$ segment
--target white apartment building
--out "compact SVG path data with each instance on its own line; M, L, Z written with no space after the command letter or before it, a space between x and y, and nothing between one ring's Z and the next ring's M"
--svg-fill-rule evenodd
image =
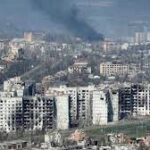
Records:
M147 41L150 41L150 32L147 32Z
M0 97L0 130L2 130L8 132L15 132L15 131L20 129L29 130L42 130L43 128L46 129L52 129L56 127L55 122L55 111L54 98L52 97L41 97L37 96L33 97L34 96L30 97Z
M22 124L22 120L23 122L22 117L22 97L0 97L0 130L2 131L11 132L9 131L13 131L15 132Z
M121 48L121 43L116 42L112 41L104 41L102 44L102 48L104 52L107 52L116 50L120 50Z
M0 41L0 50L4 49L5 47L5 41L1 40Z
M24 40L28 42L32 42L33 38L33 36L32 32L24 32Z
M45 95L48 96L52 95L57 96L60 94L67 94L69 98L69 115L71 123L74 124L76 122L77 118L77 88L73 87L70 87L64 86L63 85L59 87L51 87L46 91Z
M55 109L56 111L55 104L55 99L52 95L52 97L47 97L33 94L32 89L30 89L35 87L33 86L32 88L32 84L28 83L23 83L19 77L15 78L13 78L8 80L4 82L4 87L3 91L0 92L0 129L9 132L15 131L20 129L29 130L35 130L40 129L38 130L47 129L51 129L56 128L55 121L56 114Z
M59 129L64 130L69 128L69 100L68 95L60 95L56 97L56 114L57 114L56 118L57 122L57 129Z
M46 91L44 96L35 94L34 91L34 83L28 82L23 83L20 78L14 78L4 82L4 89L0 93L0 129L8 132L15 131L20 129L29 130L40 130L45 129L45 130L57 128L62 130L67 129L71 126L92 124L98 125L102 125L107 124L108 120L108 114L109 116L108 109L107 94L100 87L99 89L94 86L78 87L66 87L68 86L51 87ZM113 115L113 121L117 121L118 117L118 94L111 90L110 99L112 101Z
M109 62L105 62L107 63L101 63L100 66L100 74L105 76L120 75L124 75L129 73L129 65L120 64L116 64Z
M135 97L133 98L134 100L133 111L133 115L135 116L140 115L144 115L142 116L146 115L150 115L150 85L148 84L149 85L144 85L142 89L143 90L137 90L137 94L133 96Z
M61 92L63 94L68 94L69 98L69 113L71 124L76 124L77 122L77 120L83 120L81 121L88 119L88 120L91 119L91 107L92 97L92 93L94 89L94 86L80 87L73 87L61 86L59 87L50 87L46 93L47 96L53 94L56 96Z
M106 100L106 95L104 91L101 91L97 90L93 92L93 96L92 107L92 121L94 125L106 125L108 122L108 104Z
M135 33L134 42L140 44L141 43L145 43L147 40L147 33L145 32L137 32Z
M24 87L20 78L19 77L15 77L15 78L10 79L6 81L4 81L3 89L4 90L0 92L0 129L8 132L12 131L16 131L20 126L22 123L22 103Z

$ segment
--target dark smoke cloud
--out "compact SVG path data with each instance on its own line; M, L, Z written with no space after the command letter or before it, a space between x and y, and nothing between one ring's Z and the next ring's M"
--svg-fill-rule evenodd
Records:
M31 0L34 6L43 12L47 15L55 22L59 24L60 24L64 25L66 29L75 35L75 36L80 37L83 39L92 41L97 40L103 40L103 35L98 33L84 20L80 17L79 16L78 10L76 6L71 4L70 1L72 0Z

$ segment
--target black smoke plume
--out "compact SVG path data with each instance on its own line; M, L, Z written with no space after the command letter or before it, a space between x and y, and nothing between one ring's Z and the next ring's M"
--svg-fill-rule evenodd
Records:
M102 40L104 39L103 35L96 32L92 27L87 24L87 22L79 17L78 8L70 3L71 0L31 0L36 7L40 10L47 14L53 21L64 26L68 31L72 33L76 36L82 38L82 39L91 41Z

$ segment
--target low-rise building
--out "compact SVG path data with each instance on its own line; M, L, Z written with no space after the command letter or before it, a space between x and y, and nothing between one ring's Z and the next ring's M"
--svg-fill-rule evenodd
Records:
M117 42L108 40L103 42L102 43L102 48L104 52L114 51L119 50L121 49L121 45L122 43Z
M85 134L84 131L80 130L76 129L78 130L75 130L75 132L71 134L71 135L69 139L70 139L77 142L82 141L87 138L86 132Z
M68 72L72 74L75 73L89 73L90 75L91 71L91 67L89 65L88 67L88 62L84 61L78 61L73 64L75 65L73 65L68 68Z
M100 66L100 74L104 76L120 75L125 75L129 73L129 65L116 63L107 62L105 63L101 63Z
M0 149L3 150L13 150L11 149L15 150L18 150L25 149L29 148L28 143L29 142L21 140L17 140L15 141L8 141L1 143L0 144Z

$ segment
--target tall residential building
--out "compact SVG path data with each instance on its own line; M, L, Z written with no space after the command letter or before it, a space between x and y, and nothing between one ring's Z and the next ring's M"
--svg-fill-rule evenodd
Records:
M144 115L150 115L150 93L149 95L150 90L150 86L149 84L145 85L139 84L132 84L134 85L130 85L124 86L124 87L120 89L119 94L120 112L121 118L122 118L129 115L133 116Z
M93 124L96 125L103 125L108 123L110 116L112 121L118 121L118 91L109 87L109 91L105 86L97 87L93 86L79 87L66 87L68 86L51 87L43 94L36 94L35 83L30 81L26 82L22 82L19 77L10 79L4 82L4 87L2 91L0 91L0 130L3 130L9 132L20 130L30 131L39 130L59 129L63 130L75 126L79 125L84 126ZM141 88L132 87L132 92L135 95L141 94L143 97L143 92L145 93L149 90L142 91ZM121 108L126 111L126 107L123 106L126 101L125 96L121 96L127 94L122 91L120 95ZM141 104L140 107L132 108L132 114L138 112L142 114L147 114L147 110L143 111ZM139 106L139 100L134 98L134 106ZM130 101L132 102L134 97L135 96L131 97ZM148 99L147 100L146 104L149 104ZM148 94L145 95L148 96Z
M32 33L33 32L25 32L24 35L24 40L26 40L28 42L32 42L33 37L31 36L33 36Z
M57 96L61 94L67 94L69 99L69 116L71 124L76 124L77 120L77 89L74 87L61 86L59 87L51 87L46 91L45 95L48 95L46 96L52 95Z
M133 102L133 116L142 115L150 115L150 85L148 84L146 85L133 85L135 86L131 88L134 88L135 92L134 90L135 94L133 100L134 104Z
M104 91L95 90L93 93L92 109L92 121L94 125L106 125L108 122L108 104L106 100L106 95Z
M147 41L150 41L150 32L147 32Z
M147 33L145 32L136 32L135 35L135 41L134 42L139 44L142 43L146 42L147 40Z
M0 129L8 132L13 131L14 131L18 130L23 123L22 116L22 110L23 108L22 103L24 90L24 86L23 83L19 77L15 77L17 78L8 79L10 80L5 81L3 87L3 91L0 92Z
M123 118L127 116L132 116L133 114L133 104L134 104L133 100L135 100L132 98L136 97L133 95L136 95L136 90L133 90L133 89L130 84L128 85L126 85L119 89L119 108L120 118Z
M108 62L104 63L101 63L100 66L100 74L105 76L120 75L124 75L129 73L129 66L124 64L119 64Z
M62 95L56 96L56 108L57 114L56 119L57 121L56 120L57 124L57 129L64 129L64 130L69 128L69 100L68 95L64 95L60 94Z
M56 114L55 109L56 111L55 105L55 101L56 101L54 96L49 97L38 95L35 94L34 84L30 83L32 82L27 82L23 83L20 79L21 78L14 78L4 82L4 87L3 91L0 92L0 129L5 131L10 132L18 130L35 130L40 129L38 130L47 129L51 129L56 128Z
M37 96L33 97L7 97L1 97L0 104L0 115L1 113L0 122L0 129L9 132L14 132L18 130L30 130L30 131L34 130L51 129L56 128L55 111L54 98L52 97L40 97Z
M5 47L5 42L4 41L0 39L0 50L4 49Z
M23 111L21 110L23 109L22 104L22 97L11 97L7 96L9 97L0 97L0 129L1 131L5 131L7 132L19 130L23 123L22 114Z
M83 123L89 123L93 120L91 120L92 118L92 114L91 116L92 111L91 109L92 99L94 87L93 86L89 86L87 87L78 87L78 94L77 92L78 96L77 94L78 98L77 96L78 99L77 104L78 116L78 120L82 122Z
M29 97L27 96L23 98L23 129L26 130L45 130L56 128L56 114L55 109L56 111L55 105L55 101L54 97L47 97L35 96Z
M85 120L91 120L91 107L92 97L92 93L94 89L94 86L80 87L73 87L61 86L59 87L50 87L48 91L47 90L46 95L53 94L56 96L61 92L63 94L68 94L69 100L69 113L70 121L72 126L80 122L85 122Z
M109 119L108 117L109 121L113 122L117 122L119 119L119 94L118 89L109 89L107 93L107 99L109 106L108 104L109 113L108 111Z

